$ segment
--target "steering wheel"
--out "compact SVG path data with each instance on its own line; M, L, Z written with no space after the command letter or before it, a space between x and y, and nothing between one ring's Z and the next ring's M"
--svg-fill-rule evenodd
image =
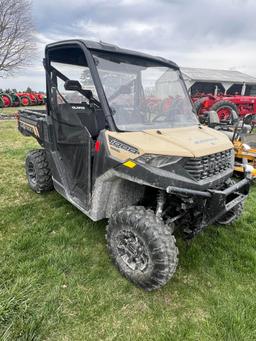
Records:
M178 97L174 98L170 106L167 111L163 112L159 114L155 117L153 118L152 122L159 122L163 121L160 119L159 121L159 118L168 118L168 120L171 120L176 119L175 116L180 113L180 107L183 102L181 98Z
M173 101L168 111L168 113L176 114L180 114L181 113L181 109L183 104L183 99L179 97L175 97L173 100Z

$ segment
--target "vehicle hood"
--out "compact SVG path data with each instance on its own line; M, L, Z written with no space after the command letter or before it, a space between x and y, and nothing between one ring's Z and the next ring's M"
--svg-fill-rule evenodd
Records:
M198 157L215 153L233 148L233 145L227 136L220 132L205 126L193 126L191 127L147 130L139 132L108 132L109 135L121 142L119 146L114 146L113 151L116 156L121 159L134 158L146 153L149 154L156 154L186 157ZM129 152L127 154L127 146L135 147L135 152L128 156ZM123 142L125 146L121 146Z

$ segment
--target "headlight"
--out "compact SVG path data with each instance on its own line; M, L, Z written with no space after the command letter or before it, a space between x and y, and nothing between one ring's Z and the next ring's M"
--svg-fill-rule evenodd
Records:
M156 167L162 167L178 162L181 158L182 157L173 156L169 156L153 154L144 154L136 159L139 163L146 164Z

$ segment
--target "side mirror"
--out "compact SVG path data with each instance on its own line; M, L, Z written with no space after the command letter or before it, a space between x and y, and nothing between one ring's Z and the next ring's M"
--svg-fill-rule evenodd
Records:
M252 114L248 114L244 116L243 123L247 125L251 125L252 124L253 116Z
M67 80L66 82L65 80L64 86L65 90L78 91L79 91L83 88L82 87L79 81L75 80Z

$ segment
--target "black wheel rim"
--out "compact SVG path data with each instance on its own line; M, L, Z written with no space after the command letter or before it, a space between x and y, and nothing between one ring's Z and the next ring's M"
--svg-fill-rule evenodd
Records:
M147 268L149 260L149 255L148 250L145 245L141 239L138 235L131 231L121 230L117 237L117 248L119 256L125 264L127 266L134 271L136 270L143 271Z
M28 174L30 182L34 185L35 183L36 185L36 175L34 166L32 162L29 162L28 167Z

